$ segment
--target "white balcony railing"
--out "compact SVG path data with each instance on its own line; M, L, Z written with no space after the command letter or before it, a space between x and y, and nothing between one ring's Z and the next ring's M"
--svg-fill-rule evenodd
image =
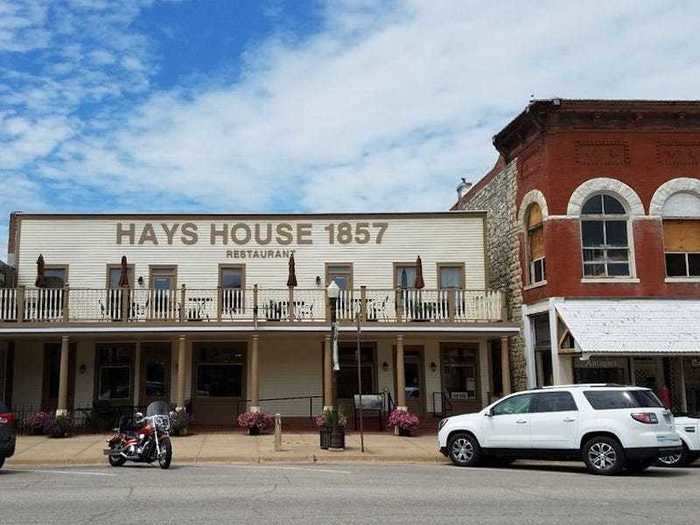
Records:
M330 306L325 289L264 289L256 287L245 289L196 289L183 287L179 289L158 290L154 289L66 289L32 288L0 289L0 322L149 322L160 323L183 322L327 322L330 318ZM392 323L421 322L491 322L503 320L503 294L499 291L417 289L361 289L342 290L335 304L336 317L339 322L353 322L359 317L363 322Z

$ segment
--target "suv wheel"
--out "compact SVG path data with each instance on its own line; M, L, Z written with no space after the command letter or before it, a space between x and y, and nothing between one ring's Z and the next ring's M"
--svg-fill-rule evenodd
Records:
M619 442L615 439L604 436L599 436L589 439L584 445L583 450L584 460L589 471L594 474L603 475L613 475L619 473L623 468L625 463L624 452Z
M688 465L691 461L691 458L689 456L689 452L684 442L682 451L678 454L667 456L662 456L657 459L657 465L667 467L679 467Z
M0 467L1 469L4 463L5 459L5 457L4 456L0 456Z
M475 437L467 433L461 432L453 435L450 439L448 445L449 456L453 463L458 466L475 466L479 463L481 455L480 447Z

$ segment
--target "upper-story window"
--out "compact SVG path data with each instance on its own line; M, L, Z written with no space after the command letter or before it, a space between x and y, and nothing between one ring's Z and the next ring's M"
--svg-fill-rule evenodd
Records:
M629 277L631 274L628 229L628 214L623 204L615 197L605 194L599 194L591 197L585 202L581 211L581 224L584 277Z
M416 265L413 263L408 264L398 263L394 263L394 287L407 288L415 288L416 278Z
M529 284L535 284L545 281L544 227L541 208L537 203L533 203L528 209L526 217L527 235L527 248L528 274Z
M342 290L351 290L353 287L353 268L352 264L346 263L335 263L331 264L326 264L326 287L333 281Z
M64 266L46 266L44 271L45 283L46 288L64 288L67 284L68 267Z
M666 264L666 272L668 277L685 278L700 277L700 197L690 192L678 192L669 197L664 205L663 211L664 245Z
M109 289L115 289L120 288L121 272L122 272L121 265L116 264L112 265L108 265L107 276L107 283ZM127 265L127 274L129 283L129 287L133 288L135 286L134 277L134 265Z
M464 281L465 273L463 264L453 263L440 263L438 266L438 281L440 289L464 289Z

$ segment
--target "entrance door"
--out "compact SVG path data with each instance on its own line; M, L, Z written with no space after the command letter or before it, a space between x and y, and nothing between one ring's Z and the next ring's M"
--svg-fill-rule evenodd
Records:
M170 391L171 349L169 343L157 343L153 344L143 344L141 354L141 387L140 395L141 403L145 406L155 401L164 401L169 402L170 398Z
M42 394L42 410L55 411L58 405L60 371L61 343L49 343L44 345L43 381ZM68 386L68 408L73 407L75 376L75 343L69 345L69 363Z
M424 415L425 409L424 369L422 352L417 350L409 350L404 352L405 397L408 410L420 416Z

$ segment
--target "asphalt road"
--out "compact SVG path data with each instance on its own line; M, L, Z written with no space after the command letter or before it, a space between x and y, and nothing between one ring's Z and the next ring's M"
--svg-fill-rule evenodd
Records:
M158 522L239 523L406 523L618 523L700 523L700 465L684 469L652 469L641 475L628 475L612 478L590 476L577 464L517 463L509 469L465 469L444 465L345 464L331 465L174 465L169 471L138 465L129 467L13 468L10 463L0 471L0 523L153 523Z

